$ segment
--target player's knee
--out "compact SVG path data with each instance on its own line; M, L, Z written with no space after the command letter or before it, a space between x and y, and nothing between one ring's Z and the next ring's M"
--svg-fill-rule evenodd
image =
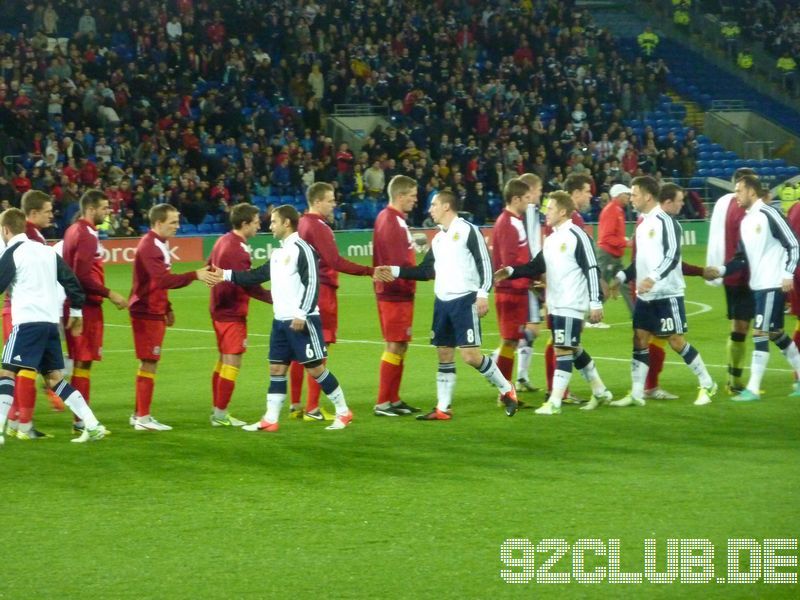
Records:
M461 356L465 363L466 363L470 366L477 368L481 364L483 356L477 348L460 348Z
M63 378L61 371L50 371L42 375L48 387L52 389L60 382Z
M673 334L668 338L668 342L670 346L674 351L679 352L685 347L686 343L684 336L677 334Z

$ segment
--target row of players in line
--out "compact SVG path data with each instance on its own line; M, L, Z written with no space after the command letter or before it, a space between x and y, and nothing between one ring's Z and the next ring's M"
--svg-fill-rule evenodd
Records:
M390 184L391 203L375 224L375 262L396 266L363 267L340 258L325 219L334 208L333 189L321 183L309 189L310 212L301 219L286 206L274 211L271 228L283 246L263 267L246 274L250 260L244 244L258 229L258 210L245 204L235 207L231 214L234 231L219 240L211 257L214 267L182 275L172 275L166 240L177 232L178 213L168 205L155 206L151 215L153 230L141 240L134 269L134 287L129 301L105 287L95 225L105 217L108 202L100 192L89 192L82 202L82 218L65 238L64 255L91 299L87 306L96 307L81 334L67 330L68 345L76 366L69 391L88 399L89 370L102 345L102 297L109 297L119 308L130 307L139 367L136 411L130 422L137 430L168 430L150 415L154 379L165 328L175 321L165 291L200 279L212 286L225 279L248 287L219 286L212 290L212 314L221 356L214 374L214 425L245 425L228 414L227 407L245 347L247 300L250 296L269 301L269 293L255 284L279 273L288 283L272 287L281 290L270 348L271 380L267 414L249 429L277 430L277 411L285 396L288 364L293 358L334 402L338 412L330 428L343 429L352 417L335 377L325 369L326 345L335 341L337 271L374 276L383 333L388 344L381 363L381 381L375 415L396 416L420 411L399 400L399 383L413 315L414 279L436 278L433 341L438 348L437 407L418 419L449 420L455 376L454 347L459 347L463 358L496 385L509 416L519 408L507 363L505 372L480 352L480 319L487 311L492 268L483 237L475 227L458 217L457 197L445 191L436 196L429 212L441 227L423 264L414 266L414 242L404 221L416 200L416 181L400 176ZM505 191L506 210L495 227L495 256L498 316L505 348L517 343L513 333L530 329L531 316L520 318L520 306L528 313L530 280L503 281L550 272L547 295L557 364L550 398L537 412L550 415L559 411L574 363L592 385L592 399L584 408L590 409L611 399L587 353L580 346L581 321L588 309L591 321L602 319L601 280L590 239L572 220L575 208L589 198L589 181L573 178L571 193L554 193L547 208L547 225L553 230L531 264L519 266L540 241L537 180L527 176L509 183ZM700 390L696 404L707 404L716 391L698 353L682 338L687 324L682 304L683 280L680 270L680 226L660 209L670 203L680 209L678 193L667 199L652 179L644 178L633 183L634 206L644 217L637 229L637 244L647 249L628 270L615 276L621 281L636 277L639 296L634 314L634 355L631 393L611 405L644 404L643 389L648 360L647 343L652 335L667 339L700 378ZM763 357L761 323L771 322L766 329L794 365L797 348L774 325L783 314L778 289L756 290L757 306L774 311L756 314L756 351ZM797 254L795 236L781 235L781 215L760 204L758 214L765 218L776 245L760 245L757 252L784 252L788 271ZM750 175L737 182L737 204L743 208L755 204L762 193L757 179ZM755 355L750 385L737 398L757 397L760 368ZM30 365L4 362L4 374L31 371ZM307 407L306 418L326 418L317 406ZM273 271L272 264L281 260L295 269ZM745 262L739 257L724 268L739 269ZM42 373L58 372L52 364L38 365ZM4 227L4 238L10 243L17 233ZM292 402L291 414L301 416L299 402ZM22 357L7 344L4 356ZM720 272L708 267L706 277L713 278ZM503 256L502 245L512 250L514 256ZM17 436L33 430L18 428ZM518 268L502 266L504 259ZM509 358L501 346L499 357ZM304 219L309 224L302 239Z

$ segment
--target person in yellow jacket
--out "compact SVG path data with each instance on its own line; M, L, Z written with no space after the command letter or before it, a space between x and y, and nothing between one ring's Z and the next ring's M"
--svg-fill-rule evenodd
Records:
M728 56L732 58L737 55L738 48L738 44L741 33L740 27L734 22L723 22L721 29L721 34L724 40L726 53Z
M780 198L781 208L784 214L787 215L789 210L795 201L795 190L793 185L786 181L781 187L778 196Z
M751 51L748 47L739 52L737 59L737 64L742 70L747 71L751 69L753 65L753 56Z
M674 7L673 20L674 24L682 28L688 28L690 21L690 13L689 13L691 2L685 0L681 0L678 2L673 2Z
M777 61L776 66L783 79L783 83L786 90L793 94L796 94L796 86L797 66L796 62L789 52L790 51L785 51L781 57Z
M637 36L637 41L640 48L645 56L648 57L652 56L658 45L660 40L658 35L653 32L651 27L647 26L644 32Z

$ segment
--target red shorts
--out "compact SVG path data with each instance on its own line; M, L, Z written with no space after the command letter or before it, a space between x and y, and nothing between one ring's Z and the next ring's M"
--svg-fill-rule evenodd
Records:
M103 333L103 312L101 306L91 305L84 305L82 309L83 317L83 330L80 336L73 336L69 330L65 330L65 335L69 357L76 361L99 361L102 357Z
M247 345L247 326L246 322L240 321L232 321L228 322L220 321L213 321L213 325L217 340L218 349L221 354L241 354L245 353Z
M403 301L399 302L385 301L377 300L381 328L384 340L388 342L409 342L412 338L413 309L414 305L413 301Z
M136 355L139 360L158 361L161 355L162 345L166 330L166 320L153 320L137 318L131 315L131 321L133 332Z
M326 344L335 343L338 326L338 309L337 292L336 288L321 283L319 290L319 294L318 303L322 325L323 337Z
M528 299L527 295L510 294L495 291L495 303L501 339L514 340L522 338L525 325L528 321L529 315Z
M7 341L11 333L12 327L12 317L10 312L3 312L2 317L2 324L3 344Z

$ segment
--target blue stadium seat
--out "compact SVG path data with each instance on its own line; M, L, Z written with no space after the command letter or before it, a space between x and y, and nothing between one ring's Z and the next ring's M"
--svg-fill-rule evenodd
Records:
M786 167L787 169L787 177L791 178L800 175L800 167L792 165L793 166Z
M210 224L204 223L200 225L199 225L197 229L198 229L198 233L204 235L213 233L213 226Z
M212 224L213 232L218 234L225 233L227 229L226 225L220 222Z
M193 235L197 234L198 230L194 224L187 223L180 226L179 233L183 235Z
M699 188L703 187L704 183L704 178L700 177L694 177L690 180L688 188Z

